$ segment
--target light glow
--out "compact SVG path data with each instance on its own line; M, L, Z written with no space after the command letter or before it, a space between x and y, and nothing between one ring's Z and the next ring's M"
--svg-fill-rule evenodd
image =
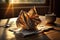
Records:
M11 3L14 3L14 0L11 0Z
M6 16L9 15L9 12L12 12L12 16L14 16L14 4L10 4L13 3L13 0L12 1L12 2L8 4L8 6L5 13Z
M9 0L9 3L12 4L19 3L19 0Z

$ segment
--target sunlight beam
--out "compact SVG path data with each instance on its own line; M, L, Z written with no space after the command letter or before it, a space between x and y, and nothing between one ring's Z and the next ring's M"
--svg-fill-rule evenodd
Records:
M10 12L12 12L12 16L14 16L14 4L13 4L12 5L9 1L8 8L7 6L5 14L6 16L10 14ZM13 3L13 0L12 1L12 3Z
M15 4L16 2L16 4L20 2L20 0L9 0L10 5L11 4Z

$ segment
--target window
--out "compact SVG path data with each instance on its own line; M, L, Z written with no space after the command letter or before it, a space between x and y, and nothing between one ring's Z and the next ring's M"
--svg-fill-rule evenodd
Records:
M9 3L7 2L11 3L15 3L13 4L18 3L45 3L46 0L0 0L0 3Z
M45 3L45 0L9 0L10 3Z

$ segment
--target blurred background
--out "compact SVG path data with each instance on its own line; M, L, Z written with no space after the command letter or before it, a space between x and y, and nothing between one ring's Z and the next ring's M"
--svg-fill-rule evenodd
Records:
M59 10L58 11L59 7L59 0L0 0L0 19L7 18L17 17L18 16L20 11L23 10L27 11L27 12L32 8L34 7L32 6L36 6L37 11L39 15L44 15L48 13L53 13L53 12L58 16L56 17L60 17Z

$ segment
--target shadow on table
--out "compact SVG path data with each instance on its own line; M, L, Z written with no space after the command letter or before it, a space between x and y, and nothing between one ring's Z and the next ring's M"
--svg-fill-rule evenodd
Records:
M6 29L5 28L1 30L0 30L2 33L0 36L0 40L6 40Z
M54 26L54 31L60 32L60 24L56 24L56 22Z
M29 36L25 37L21 37L20 35L15 35L16 39L17 40L51 40L46 36L48 35L42 34L38 34Z

